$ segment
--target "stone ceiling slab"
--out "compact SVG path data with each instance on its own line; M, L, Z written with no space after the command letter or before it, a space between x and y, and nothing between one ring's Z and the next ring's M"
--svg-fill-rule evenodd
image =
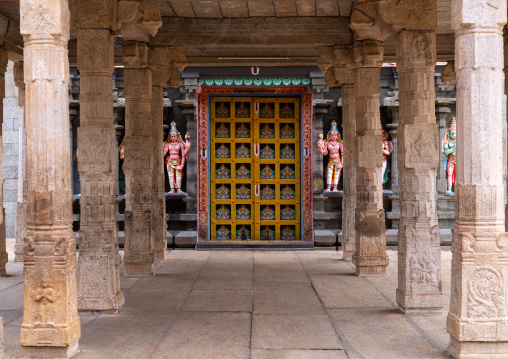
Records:
M226 1L220 1L221 10L224 17L249 17L249 11L248 6L246 0L230 0Z

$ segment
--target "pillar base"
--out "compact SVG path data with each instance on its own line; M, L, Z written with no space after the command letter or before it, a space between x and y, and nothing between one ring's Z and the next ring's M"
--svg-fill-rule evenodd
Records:
M154 260L157 261L164 261L166 258L166 251L168 250L164 249L166 250L154 250ZM167 243L166 241L166 245L167 247Z
M355 266L355 273L360 276L367 275L386 275L386 269L389 263L389 259L388 256L359 256L355 253L352 258L353 263Z
M508 342L463 342L459 341L453 337L450 337L450 343L447 351L455 358L460 359L500 359L508 357Z
M154 264L152 263L124 263L124 276L127 277L146 277L153 276L155 275L155 271Z
M356 252L357 251L345 251L344 249L343 254L343 260L346 261L352 261L353 257Z
M119 313L123 306L125 302L125 298L123 292L121 292L113 297L102 298L98 299L90 298L78 298L78 310L80 313L85 312L90 313L111 314L115 315Z
M397 288L396 294L396 298L399 309L401 312L409 314L428 314L439 313L443 307L443 297L442 293L435 293L406 295L401 291Z
M7 276L6 269L6 265L8 261L8 254L6 253L0 253L0 276Z
M70 358L79 352L78 340L68 346L64 347L46 347L42 346L38 347L31 347L29 346L23 347L23 359L35 359L58 358Z

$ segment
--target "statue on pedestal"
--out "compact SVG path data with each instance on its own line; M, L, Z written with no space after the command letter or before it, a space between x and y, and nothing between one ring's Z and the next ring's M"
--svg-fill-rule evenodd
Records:
M327 170L326 183L327 187L325 191L330 193L333 184L333 191L337 193L337 188L343 166L343 144L337 127L337 123L333 121L326 140L323 140L323 134L319 134L319 139L317 145L319 152L323 155L329 155L329 160L327 166Z
M456 118L452 116L449 127L446 131L444 140L442 142L442 146L441 151L445 154L446 160L445 165L447 176L447 189L445 195L455 195L453 190L456 182Z
M190 150L191 144L189 141L190 136L186 133L185 138L185 142L183 141L174 121L170 125L170 132L168 136L168 140L164 144L164 157L169 151L169 156L167 157L165 162L167 167L168 177L171 189L169 193L175 193L175 187L177 193L184 193L181 189L182 171L185 164L187 154Z
M388 174L390 171L390 167L388 161L388 157L393 151L393 142L388 140L388 134L381 126L382 142L382 153L383 157L382 176L382 185L384 186L388 181Z

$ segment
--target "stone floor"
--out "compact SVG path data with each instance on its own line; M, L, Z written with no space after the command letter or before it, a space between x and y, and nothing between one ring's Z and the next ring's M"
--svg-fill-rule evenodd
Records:
M98 358L287 358L338 358L390 358L448 358L446 351L449 337L445 330L446 308L437 315L403 315L396 310L395 293L397 282L397 252L389 251L390 260L389 275L369 278L355 276L352 265L341 260L341 251L319 249L310 251L282 251L276 252L175 250L168 252L168 260L156 264L157 276L149 278L122 278L122 285L126 298L126 305L118 316L81 315L82 326L79 359ZM5 320L5 358L21 358L19 335L22 319L22 264L9 262L7 269L10 277L0 279L0 314ZM442 272L446 307L449 301L451 252L442 250ZM13 259L13 242L9 241L9 259Z

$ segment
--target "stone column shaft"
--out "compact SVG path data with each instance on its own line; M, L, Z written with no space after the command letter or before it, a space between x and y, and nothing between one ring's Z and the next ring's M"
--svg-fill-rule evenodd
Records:
M155 274L154 263L154 236L152 228L153 218L153 187L152 183L154 162L153 157L152 131L153 123L151 113L152 91L152 73L147 67L148 48L145 42L127 41L124 45L124 92L126 101L125 110L125 160L126 192L125 227L125 251L124 262L125 274L131 276L147 276Z
M0 136L0 276L6 275L6 270L5 268L8 261L8 255L6 251L6 239L5 216L5 210L3 206L3 186L2 163L2 141ZM6 50L0 49L0 135L2 129L3 119L3 99L5 95L5 73L7 65L8 59Z
M15 248L15 262L23 262L23 242L26 235L27 207L27 192L28 188L27 177L27 163L26 148L27 146L25 116L25 89L23 71L23 62L17 62L14 66L14 80L18 90L18 104L19 108L18 119L19 127L18 168L18 186L17 209L16 221L17 233Z
M166 207L164 185L164 167L163 144L163 88L158 86L152 86L152 97L151 106L153 126L152 131L153 157L153 176L152 180L153 188L153 220L154 242L154 250L155 260L165 260L167 247L167 234Z
M342 111L344 151L343 188L344 192L343 201L342 226L343 260L351 260L356 250L355 214L357 201L356 180L357 153L356 149L357 145L356 140L356 118L355 111L354 88L352 84L342 85L341 91L342 97Z
M436 108L436 113L437 123L439 127L439 144L441 144L445 137L445 133L448 128L449 122L448 124L447 119L451 113L451 109L447 106L441 105ZM447 187L447 180L446 167L445 165L446 161L446 157L442 151L440 147L439 150L440 162L437 171L437 181L436 179L437 186L437 190L438 194L445 194Z
M508 310L507 306L508 276L508 236L505 232L504 217L504 196L502 142L503 45L502 28L507 19L506 1L474 2L470 0L452 0L453 17L451 23L456 35L455 67L457 75L457 180L455 195L455 224L452 247L452 269L450 309L447 320L447 330L451 338L449 352L457 358L504 358L508 356Z
M399 75L399 101L400 105L398 135L398 160L400 179L400 218L398 236L399 249L398 254L399 260L397 303L403 312L441 309L443 304L440 271L440 235L437 217L436 171L439 163L439 147L438 126L435 120L435 92L434 79L436 56L436 39L434 31L403 31L398 34L397 63Z
M80 240L78 264L78 309L84 311L96 311L118 313L125 301L120 286L119 266L121 261L118 251L118 244L115 204L116 131L113 125L113 81L112 76L114 69L113 39L108 29L78 29L78 67L80 71L80 126L78 130L78 168L80 175L81 189L80 206L81 210L80 221Z
M70 157L68 89L69 71L67 46L70 24L67 0L49 2L44 0L20 0L20 29L25 41L24 52L24 77L26 89L26 101L28 204L27 231L24 243L24 312L20 343L23 347L23 357L64 358L70 357L77 352L80 335L80 321L77 310L76 243L72 228L72 203Z
M382 43L374 40L364 40L355 42L355 73L354 92L356 112L357 160L356 180L357 184L357 205L355 213L356 245L356 252L353 258L355 269L357 275L384 274L388 265L388 257L386 251L385 215L383 207L382 188L382 143L380 127L380 111L379 106L380 84L380 68L382 63L383 51Z

